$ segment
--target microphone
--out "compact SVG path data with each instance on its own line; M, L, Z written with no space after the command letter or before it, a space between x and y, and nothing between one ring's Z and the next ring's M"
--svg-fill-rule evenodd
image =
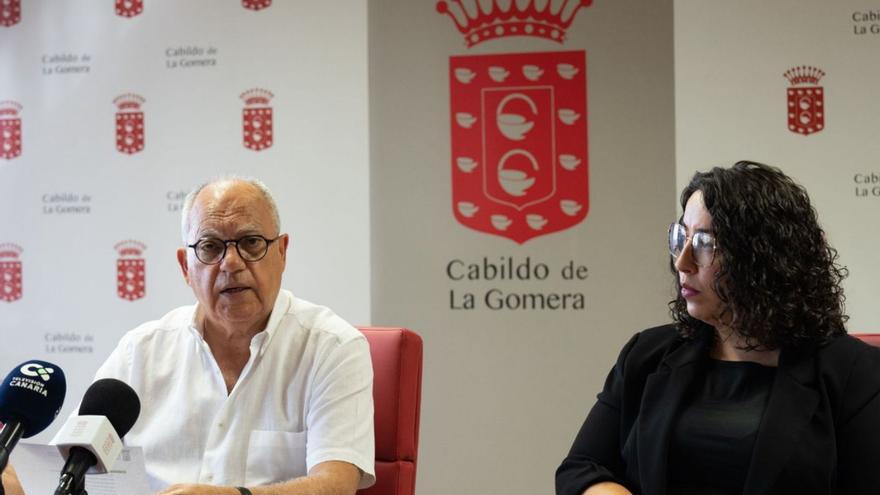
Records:
M0 421L3 425L0 435L0 473L6 467L11 452L20 438L28 438L39 433L49 426L61 409L66 392L66 378L60 367L48 362L37 360L30 360L19 365L5 377L0 385Z
M140 402L136 393L130 386L119 380L108 378L95 381L86 391L77 416L71 416L50 443L56 445L66 462L61 472L58 486L54 495L73 495L84 493L84 477L89 468L96 467L92 472L105 473L111 469L122 449L121 438L132 428L140 412Z

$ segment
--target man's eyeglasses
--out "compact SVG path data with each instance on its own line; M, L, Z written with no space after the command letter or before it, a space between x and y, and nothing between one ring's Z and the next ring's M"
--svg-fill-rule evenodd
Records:
M193 244L186 246L194 250L196 258L201 262L208 265L220 263L224 259L229 244L233 243L240 258L247 262L257 262L264 258L267 254L269 245L279 239L281 235L271 240L259 235L248 235L237 239L224 240L212 237L208 237L202 238Z
M672 223L669 228L668 235L669 251L674 260L677 260L684 250L688 240L691 240L692 253L694 261L699 267L706 267L712 264L715 255L716 245L715 236L707 232L696 232L691 236L687 236L687 232L684 226L678 223Z

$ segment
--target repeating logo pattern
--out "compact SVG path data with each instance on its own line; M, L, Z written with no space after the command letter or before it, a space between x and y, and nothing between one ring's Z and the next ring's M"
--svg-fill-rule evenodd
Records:
M267 8L271 6L272 0L242 0L242 6L247 9L258 11Z
M453 208L456 219L463 225L476 230L506 237L521 243L534 237L569 228L583 220L588 212L588 172L586 85L586 55L584 51L458 56L450 58Z
M486 2L478 0L441 0L436 3L437 11L450 17L458 30L463 35L466 45L470 47L487 40L510 36L531 36L543 38L562 43L565 39L565 35L579 9L592 5L592 0L552 2L547 0L508 1L505 9L499 0L492 0L488 8L484 9Z
M802 135L807 135L819 132L825 128L825 113L824 88L818 85L819 81L825 74L821 69L809 66L798 66L785 71L784 75L791 85L787 90L787 107L788 127L791 132Z
M144 118L144 114L141 107L145 100L140 96L133 94L124 94L115 98L113 102L117 105L118 110L116 113L116 144L117 150L123 153L130 154L138 153L144 149L145 137Z
M9 27L18 23L21 18L21 5L20 0L0 0L0 26Z
M269 91L264 89L255 88L246 91L239 96L246 103L243 112L243 143L246 148L256 151L261 151L272 146L274 141L273 132L273 110L269 102L274 95Z
M115 248L118 252L117 267L117 295L122 299L132 301L143 298L146 292L145 281L145 260L143 257L143 251L147 248L144 244L137 241L127 240L116 244Z
M134 17L142 13L144 8L143 0L115 0L115 11L118 16L129 18Z
M22 265L20 257L23 251L21 247L15 244L9 243L2 243L0 246L0 300L7 302L13 302L22 298Z
M17 157L21 154L22 148L22 135L20 113L22 106L14 101L2 101L0 104L0 158L9 160Z

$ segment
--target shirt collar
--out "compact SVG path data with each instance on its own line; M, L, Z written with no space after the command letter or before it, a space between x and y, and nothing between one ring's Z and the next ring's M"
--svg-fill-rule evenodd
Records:
M283 318L288 311L292 300L292 294L284 289L280 289L269 319L265 328L254 336L251 341L251 351L261 348L274 334L277 330ZM203 318L200 316L201 312L201 305L197 302L193 308L192 316L190 321L189 328L193 335L204 341Z

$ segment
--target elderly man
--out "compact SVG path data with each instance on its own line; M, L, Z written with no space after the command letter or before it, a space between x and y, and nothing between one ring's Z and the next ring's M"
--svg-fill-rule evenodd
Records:
M260 181L235 178L214 181L196 189L185 200L182 217L184 244L176 253L182 274L197 299L197 305L178 308L156 321L148 322L126 334L96 376L124 380L138 392L142 405L140 417L126 437L126 444L143 447L151 486L165 495L202 494L350 494L374 482L372 371L368 345L362 334L326 308L302 301L280 287L290 237L280 232L278 211L269 191Z

